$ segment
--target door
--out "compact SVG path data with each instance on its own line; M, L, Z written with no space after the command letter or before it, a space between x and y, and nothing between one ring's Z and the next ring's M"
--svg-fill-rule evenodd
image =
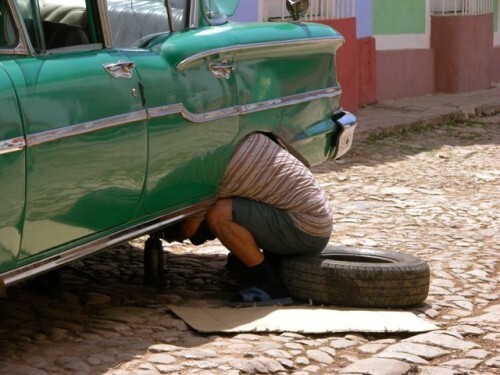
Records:
M16 97L9 77L0 63L0 184L0 229L0 272L13 268L16 263L20 245L25 194L25 142Z
M204 200L213 198L229 158L238 130L238 116L230 114L237 100L236 80L232 74L217 77L212 70L217 69L207 62L201 65L197 64L180 70L178 65L183 60L201 55L209 49L222 48L237 41L223 37L223 29L205 30L206 37L201 29L188 31L189 1L169 1L173 31L169 27L166 3L153 0L135 0L127 2L116 0L107 0L112 41L120 47L127 58L134 61L143 84L149 117L148 132L148 169L146 186L145 209L148 214L172 211L196 204ZM124 20L132 25L125 29L123 25Z
M104 48L94 27L98 23L89 19L86 25L62 23L43 19L44 9L36 7L36 1L18 0L20 9L29 9L22 14L23 22L31 24L27 29L34 48L32 54L7 61L5 65L17 91L27 139L26 163L27 169L26 192L26 208L20 258L24 259L52 249L62 249L65 244L85 241L85 237L116 227L129 221L138 209L144 185L147 153L147 122L138 76L131 61L118 51ZM73 2L79 6L79 14L96 15L96 9L89 13L83 2ZM44 35L45 45L41 44L37 35ZM77 23L86 18L76 19ZM44 6L51 2L42 2Z

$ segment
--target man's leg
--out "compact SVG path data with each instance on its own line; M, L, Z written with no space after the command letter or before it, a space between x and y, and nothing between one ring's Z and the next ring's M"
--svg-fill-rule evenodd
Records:
M209 228L212 232L222 243L230 251L241 261L248 267L252 267L261 263L265 259L257 244L251 232L242 226L234 222L232 213L233 207L233 199L229 198L224 198L218 200L214 206L207 213L205 218Z
M253 235L249 230L233 221L233 199L229 198L225 198L217 201L214 207L208 211L205 218L210 229L222 243L226 247L248 267L248 271L253 281L255 286L241 291L240 293L229 301L229 306L250 306L254 304L263 305L288 304L293 303L279 277L271 265L264 257L257 244Z

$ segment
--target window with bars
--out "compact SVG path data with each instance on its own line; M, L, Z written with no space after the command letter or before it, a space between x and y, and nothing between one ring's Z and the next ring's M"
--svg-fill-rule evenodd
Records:
M303 19L305 21L312 21L332 19L355 17L355 0L309 0L309 8L308 12ZM284 21L289 19L289 14L286 8L285 0L261 0L258 5L261 7L264 21Z
M431 6L431 10L432 14L437 15L472 15L492 13L494 7L493 0L432 0Z

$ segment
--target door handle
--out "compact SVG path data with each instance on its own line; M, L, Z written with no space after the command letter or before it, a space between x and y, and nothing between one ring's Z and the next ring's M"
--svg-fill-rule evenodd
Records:
M106 71L114 78L120 78L131 79L133 75L133 70L136 66L135 62L131 61L124 61L120 60L115 63L104 64L103 66Z
M234 65L230 63L225 60L224 60L220 62L209 63L209 69L213 75L217 78L220 78L229 79L232 71L234 70Z

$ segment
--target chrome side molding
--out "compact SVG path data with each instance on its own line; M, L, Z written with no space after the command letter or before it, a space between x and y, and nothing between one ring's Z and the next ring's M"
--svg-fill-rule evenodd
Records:
M69 126L28 135L27 140L27 144L29 147L53 141L78 135L92 132L104 129L127 124L133 122L143 121L147 119L147 110L141 110L134 112L110 117L88 122Z
M247 104L224 108L213 111L201 113L193 113L187 110L182 103L180 103L152 108L148 110L151 119L179 113L186 119L195 123L199 123L216 120L226 117L248 114L261 111L283 107L320 99L331 98L340 95L341 91L340 87L332 87L304 93Z
M277 57L287 53L292 53L296 56L306 55L317 52L329 51L332 55L335 54L336 48L335 43L339 46L343 43L344 39L341 35L335 36L279 41L265 42L249 44L240 44L207 50L193 55L186 58L177 64L176 68L179 72L199 66L203 65L208 60L222 58L231 55L235 55L231 60L232 63L249 59Z
M26 143L24 137L18 137L14 138L1 141L0 142L0 155L14 152L23 150L26 146Z

